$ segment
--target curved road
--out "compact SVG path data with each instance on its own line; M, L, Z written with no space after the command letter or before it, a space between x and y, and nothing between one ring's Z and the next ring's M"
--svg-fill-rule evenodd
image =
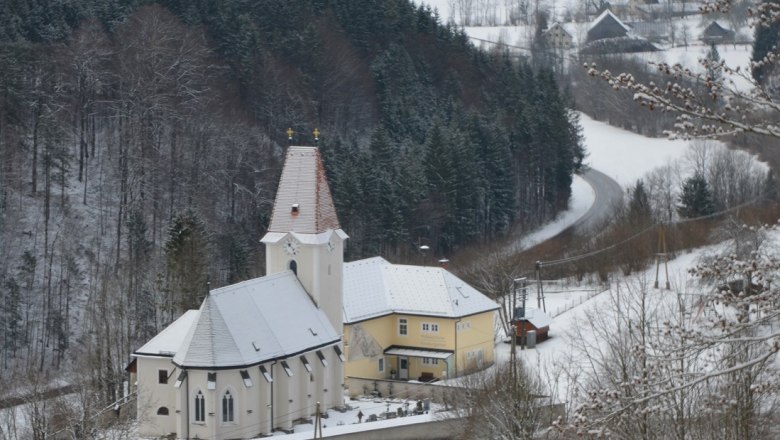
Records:
M595 199L593 204L586 213L565 230L560 233L562 234L573 230L579 233L586 233L596 228L601 227L610 214L612 207L622 199L623 195L623 189L615 180L603 173L593 168L590 168L580 175L592 188L595 195Z

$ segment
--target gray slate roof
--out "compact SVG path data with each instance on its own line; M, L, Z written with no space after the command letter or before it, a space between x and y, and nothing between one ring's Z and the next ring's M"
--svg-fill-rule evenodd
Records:
M173 362L181 367L211 369L244 367L291 356L320 347L338 343L341 336L332 326L323 312L317 308L293 273L287 271L255 279L213 290L202 304L192 324L173 358Z
M279 232L283 233L292 232L310 234L322 233L329 229L335 230L340 229L338 218L327 181L319 150L315 147L290 146L288 149L274 204L274 208L268 232ZM292 206L298 204L298 213L292 213Z
M456 318L497 309L498 305L481 293L443 268L392 264L380 257L375 257L344 264L344 323L352 323L392 313Z
M591 42L600 39L622 37L628 35L631 29L608 9L607 9L597 18L594 21L587 33L587 41Z

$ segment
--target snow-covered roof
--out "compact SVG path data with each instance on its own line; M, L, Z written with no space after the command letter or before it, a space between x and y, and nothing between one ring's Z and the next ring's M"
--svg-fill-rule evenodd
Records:
M173 362L180 366L190 368L233 368L249 366L294 355L340 342L340 333L334 329L323 312L317 308L295 275L290 270L276 274L250 280L211 291L198 311L189 311L146 345L133 354L139 356L154 348L172 349ZM182 338L183 328L187 331ZM173 344L178 339L180 345Z
M339 223L319 151L316 147L290 146L288 149L275 200L272 216L268 231L279 233L294 232L306 234L315 234L324 232L330 229L335 230L340 229Z
M540 329L548 326L552 323L552 319L542 310L538 309L525 309L525 315L522 319L527 321L531 323L535 328Z
M567 35L573 38L573 36L571 32L564 27L561 23L557 22L555 22L547 29L542 33L547 34L548 34L555 30L559 29Z
M613 22L617 24L623 28L626 32L630 32L632 30L624 23L613 13L609 9L605 9L592 23L588 30L588 32L592 30L603 22Z
M392 313L432 316L455 318L497 309L497 304L466 283L442 268L392 264L380 257L375 257L344 264L344 323L352 323Z
M422 357L436 359L447 359L453 355L454 351L450 350L427 350L392 346L384 351L384 354L389 355L416 357Z
M189 310L135 352L136 355L149 356L161 356L172 357L180 347L194 321L198 315L198 310Z

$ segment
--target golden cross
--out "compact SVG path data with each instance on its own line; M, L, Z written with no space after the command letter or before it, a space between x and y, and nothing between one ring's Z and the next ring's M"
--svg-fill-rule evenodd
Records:
M294 133L295 133L291 127L286 130L286 134L288 135L288 140L292 140Z
M318 128L315 128L313 132L314 137L315 141L319 139L320 131L319 132Z

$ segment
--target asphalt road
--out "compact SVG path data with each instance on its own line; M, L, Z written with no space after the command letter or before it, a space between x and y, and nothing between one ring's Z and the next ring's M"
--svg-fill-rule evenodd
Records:
M585 234L602 226L604 222L611 213L611 209L623 196L623 189L616 181L600 171L591 168L580 175L592 188L595 195L594 203L585 214L562 233L573 231L581 234Z

